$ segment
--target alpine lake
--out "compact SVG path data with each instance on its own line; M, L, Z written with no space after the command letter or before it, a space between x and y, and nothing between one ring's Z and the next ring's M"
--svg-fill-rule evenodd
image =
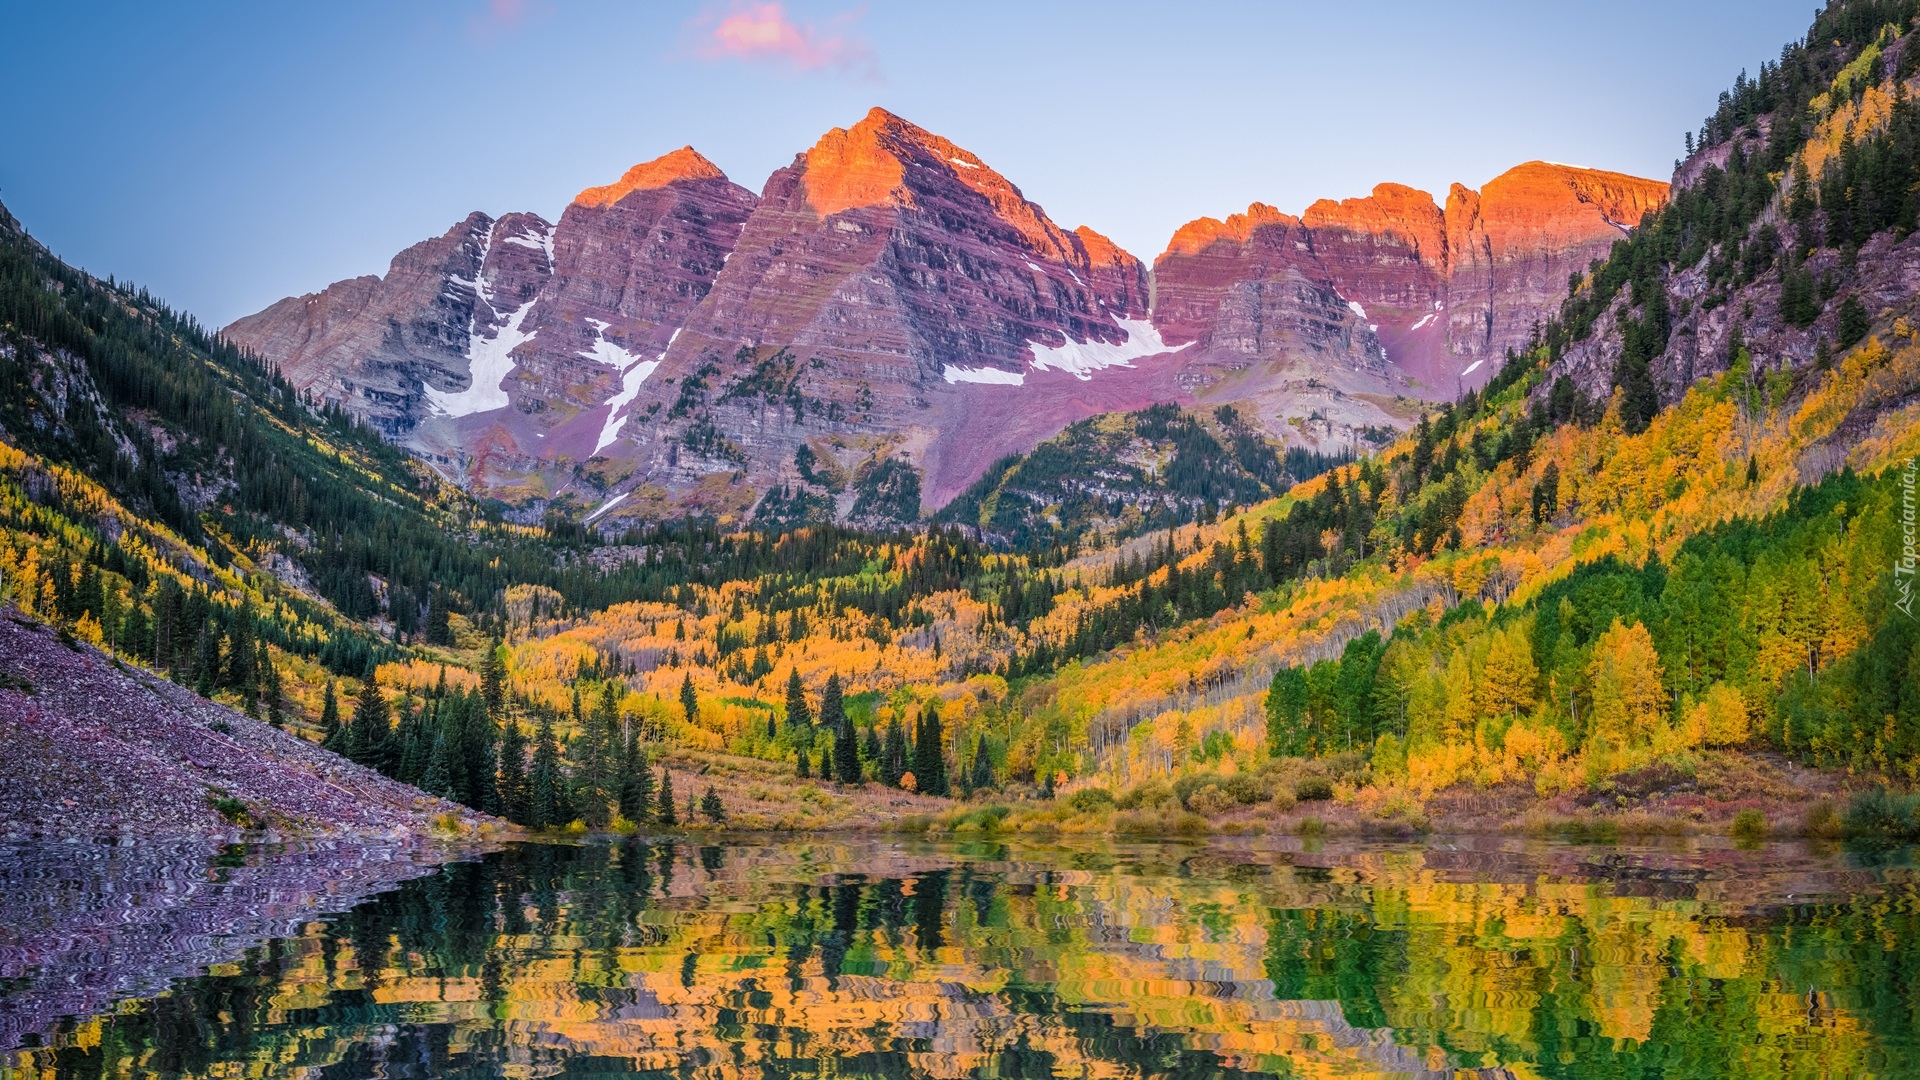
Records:
M825 837L511 844L486 851L299 845L225 847L38 844L0 848L0 1077L1078 1077L1920 1077L1920 875L1911 850L1699 839L1593 846L1539 839L1476 837L1393 843L1287 837L1186 843Z

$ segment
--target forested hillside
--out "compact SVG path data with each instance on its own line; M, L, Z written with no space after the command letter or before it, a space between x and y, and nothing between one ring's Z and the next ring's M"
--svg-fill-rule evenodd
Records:
M1445 792L1509 790L1592 801L1656 775L1683 785L1739 755L1848 770L1863 785L1920 780L1920 637L1908 603L1914 454L1920 451L1920 195L1914 2L1835 2L1755 80L1742 75L1687 150L1670 203L1569 286L1567 303L1483 388L1424 416L1409 435L1350 459L1277 454L1231 406L1196 415L1169 406L1090 420L993 469L925 528L884 533L809 523L810 479L783 526L750 533L683 519L607 537L566 521L514 525L141 292L66 268L10 222L0 229L0 588L19 609L433 792L534 825L670 822L705 810L661 790L661 759L757 758L780 775L986 800L1072 791L1043 815L1049 827L1106 827L1118 805L1138 823L1328 797L1356 816L1415 822ZM798 794L762 824L807 825L814 808Z

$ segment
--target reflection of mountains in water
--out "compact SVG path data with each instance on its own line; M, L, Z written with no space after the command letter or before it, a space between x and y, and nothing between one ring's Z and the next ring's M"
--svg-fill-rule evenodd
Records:
M66 1025L32 1061L77 1064L107 1028L145 1053L184 1055L204 1016L232 1016L215 1059L268 1071L336 1064L349 1073L539 1075L584 1067L707 1075L1164 1075L1168 1074L1489 1075L1579 1054L1722 1062L1757 1054L1836 1066L1913 1053L1911 1029L1877 1013L1872 959L1889 947L1920 956L1910 871L1867 873L1807 851L1655 851L1487 841L1463 850L1355 845L1308 852L1113 844L1098 850L835 842L814 844L521 846L414 881L112 1018ZM1864 893L1848 903L1796 907L1789 927L1759 907L1826 873ZM1745 891L1727 884L1749 870Z

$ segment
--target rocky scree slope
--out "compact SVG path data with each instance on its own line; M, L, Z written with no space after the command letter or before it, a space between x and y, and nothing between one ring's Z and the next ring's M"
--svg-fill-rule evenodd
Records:
M88 837L124 833L145 837L238 837L247 825L286 835L378 835L398 838L428 834L441 814L471 830L491 820L456 804L435 798L136 668L127 667L85 643L63 644L51 629L8 610L0 611L0 779L0 836Z

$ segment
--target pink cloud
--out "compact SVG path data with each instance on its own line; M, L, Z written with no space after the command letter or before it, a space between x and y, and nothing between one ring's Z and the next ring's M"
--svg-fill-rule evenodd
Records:
M879 78L878 61L865 41L847 30L858 14L850 12L835 17L824 31L810 23L797 22L788 16L779 0L773 2L738 4L724 15L712 13L695 18L692 25L702 32L695 50L702 58L781 62L799 71L830 70L872 78Z
M528 15L528 0L484 0L482 12L469 20L469 29L476 36L487 39L516 30Z

